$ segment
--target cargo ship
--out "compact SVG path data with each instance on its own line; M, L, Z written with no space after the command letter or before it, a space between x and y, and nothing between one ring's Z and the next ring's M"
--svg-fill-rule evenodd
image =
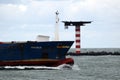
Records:
M56 40L51 41L45 40L42 38L40 39L43 41L37 41L39 40L33 41L27 41L21 42L17 41L16 43L16 41L6 42L0 42L0 66L46 66L55 67L63 64L67 64L72 65L74 64L74 60L71 58L66 58L67 51L69 50L72 45L74 41L61 41L57 40L58 36L58 30L56 30ZM56 25L58 25L58 20L59 22L58 16L58 12L56 12ZM56 29L58 29L57 27Z
M53 67L58 66L62 64L68 64L73 65L74 63L73 59L71 58L66 58L66 54L69 49L73 43L73 41L47 41L43 42L42 40L42 42L32 41L28 41L24 42L0 42L0 66L49 66Z

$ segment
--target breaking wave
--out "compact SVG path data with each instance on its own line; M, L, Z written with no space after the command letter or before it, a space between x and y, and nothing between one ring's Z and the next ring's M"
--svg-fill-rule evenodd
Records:
M53 67L41 66L8 66L0 67L0 70L66 70L64 69L71 70L79 70L79 67L76 65L70 66L72 65L65 64L63 64L57 67Z
M60 69L56 67L52 67L40 66L3 66L5 67L0 67L0 69L7 70L55 70Z

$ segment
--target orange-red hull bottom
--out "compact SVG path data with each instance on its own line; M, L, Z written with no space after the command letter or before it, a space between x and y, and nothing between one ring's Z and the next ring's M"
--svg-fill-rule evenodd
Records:
M67 59L59 60L46 60L48 59L44 60L32 60L18 61L0 61L0 66L47 66L54 67L58 66L62 64L68 64L73 65L74 64L74 60L71 58L65 58Z

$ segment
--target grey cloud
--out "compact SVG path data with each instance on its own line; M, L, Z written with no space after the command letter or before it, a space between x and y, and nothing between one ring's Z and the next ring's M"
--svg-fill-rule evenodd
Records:
M0 0L0 4L19 4L23 1L20 0Z
M33 0L36 1L72 1L70 0Z
M75 2L82 1L86 1L84 0L32 0L35 1L70 1Z
M22 4L27 4L31 1L29 0L0 0L0 4L19 4L17 5Z

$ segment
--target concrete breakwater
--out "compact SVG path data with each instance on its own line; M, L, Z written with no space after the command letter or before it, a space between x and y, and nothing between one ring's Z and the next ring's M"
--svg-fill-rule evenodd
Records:
M70 52L71 53L67 53L67 55L79 56L82 55L89 55L93 56L102 55L120 55L120 52L106 52L102 51L104 52L90 52L82 53L78 54Z
M120 55L120 48L83 48L81 49L81 53L80 54L76 54L75 52L75 48L73 48L69 50L67 54L68 55L72 55L76 56L81 55L91 55L95 56L100 55Z

